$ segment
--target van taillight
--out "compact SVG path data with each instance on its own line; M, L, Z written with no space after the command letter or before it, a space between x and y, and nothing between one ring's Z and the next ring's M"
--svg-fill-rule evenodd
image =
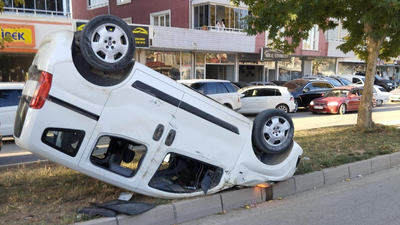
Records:
M45 101L48 97L51 86L52 80L52 74L48 73L43 71L39 79L38 84L35 90L30 103L30 107L35 109L39 109L42 108L45 102Z

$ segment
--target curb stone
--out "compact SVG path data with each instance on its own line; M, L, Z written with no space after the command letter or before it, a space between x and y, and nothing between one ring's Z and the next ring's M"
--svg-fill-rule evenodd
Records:
M236 209L247 205L287 196L322 187L343 181L347 179L355 178L361 175L365 175L382 170L388 169L400 165L400 151L389 155L384 155L366 160L325 169L308 174L294 176L284 181L276 183L264 189L258 187L227 191L208 196L181 201L167 205L160 205L149 211L135 216L129 216L121 215L114 218L102 218L84 222L74 223L77 225L113 225L136 224L172 224L180 223L220 213L226 210Z

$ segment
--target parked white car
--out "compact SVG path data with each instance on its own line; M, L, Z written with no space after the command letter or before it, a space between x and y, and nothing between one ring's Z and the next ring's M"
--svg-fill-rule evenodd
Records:
M274 108L282 110L288 113L291 112L295 112L297 109L294 99L293 95L289 92L287 87L277 86L261 86L248 86L243 88L238 91L241 95L242 108L238 112L243 114L250 113L259 113L266 109L274 109Z
M103 15L94 18L88 22L82 32L63 31L50 34L43 39L29 71L29 78L24 88L17 114L14 133L15 141L19 146L60 164L127 190L151 196L165 198L182 198L214 193L237 185L252 186L265 182L285 180L293 176L303 152L301 147L293 140L294 130L293 123L289 115L281 110L274 109L266 110L257 115L253 121L200 93L132 60L135 47L133 34L126 22L112 15Z
M389 102L389 98L390 94L391 93L387 92L385 88L378 85L374 85L373 93L375 97L376 100L376 104L378 107L383 105L385 103Z
M241 108L242 104L240 100L239 94L234 86L231 82L226 80L208 79L188 79L186 80L178 80L179 83L186 85L192 88L201 93L206 95L233 110L237 111Z
M400 86L398 86L398 87L390 92L390 94L389 98L391 102L398 101L400 101Z
M0 122L1 124L0 129L0 133L4 137L12 137L13 134L14 124L16 113L22 92L23 86L24 88L24 83L20 82L0 82Z

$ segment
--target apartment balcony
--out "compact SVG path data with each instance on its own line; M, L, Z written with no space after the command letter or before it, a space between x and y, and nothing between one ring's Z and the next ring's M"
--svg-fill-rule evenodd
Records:
M242 32L227 29L223 31L218 31L214 29L205 30L189 29L169 27L153 26L153 38L151 47L156 48L176 50L181 50L204 51L212 52L255 53L256 36L247 36L247 34Z
M62 18L66 18L71 19L72 17L72 13L68 12L58 11L45 10L31 9L25 8L7 7L3 7L4 10L3 14L6 15L13 15L39 17L45 17Z

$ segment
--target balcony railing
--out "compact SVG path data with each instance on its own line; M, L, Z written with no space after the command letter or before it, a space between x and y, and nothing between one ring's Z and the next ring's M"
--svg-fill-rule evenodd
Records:
M235 33L239 32L244 33L244 29L234 28L228 28L226 27L222 29L220 26L219 30L216 26L207 26L207 30L221 32L237 32ZM196 27L193 29L198 30L203 30L203 27Z
M16 15L32 16L36 16L40 17L42 16L51 17L57 17L72 18L72 13L68 12L55 11L47 10L30 9L24 8L4 7L4 14L6 14L11 15L9 14Z

